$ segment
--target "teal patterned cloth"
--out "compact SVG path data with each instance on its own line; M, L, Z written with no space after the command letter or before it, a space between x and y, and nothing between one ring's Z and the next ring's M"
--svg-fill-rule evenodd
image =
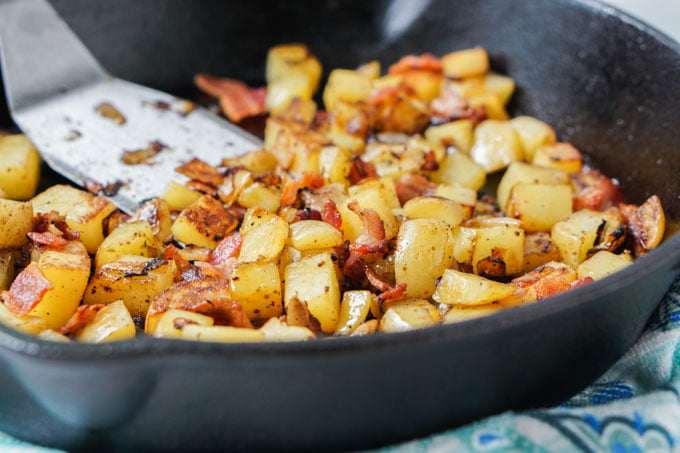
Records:
M572 451L626 453L636 453L680 451L680 300L680 277L670 289L646 330L633 348L603 376L589 387L560 406L555 408L518 413L506 413L485 419L479 422L422 439L382 449L375 452L394 453L502 452L508 451L529 452L568 452ZM0 453L42 453L59 451L32 446L0 433Z

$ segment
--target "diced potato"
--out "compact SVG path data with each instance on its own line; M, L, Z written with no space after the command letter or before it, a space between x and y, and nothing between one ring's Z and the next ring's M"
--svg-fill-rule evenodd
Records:
M449 199L437 197L416 197L407 201L403 207L403 214L408 218L413 219L417 218L426 219L438 219L447 222L450 227L456 226L471 217L471 211L470 207Z
M284 44L270 48L267 56L266 69L266 79L269 84L275 81L297 75L304 75L306 79L311 93L315 92L318 86L322 71L322 67L318 59L313 55L305 45L301 44Z
M475 190L479 190L486 182L486 173L483 167L466 155L460 152L455 152L447 155L443 161L439 164L439 169L432 174L433 181L441 184L454 185L458 184L465 187Z
M511 119L505 109L504 105L497 95L489 92L482 95L471 97L469 101L471 107L477 109L483 109L486 113L487 118L493 120L500 120L505 121Z
M363 64L356 69L356 71L362 74L367 77L371 80L374 80L380 77L381 69L380 61L374 60Z
M33 209L31 203L0 199L0 249L5 248L18 248L24 245L28 240L27 233L33 230Z
M122 301L117 301L107 305L97 312L93 319L82 328L74 333L74 339L81 342L94 343L98 343L120 341L134 338L136 334L136 329L132 318L125 305Z
M255 207L253 208L248 208L245 213L241 225L239 229L239 233L243 236L251 229L260 225L270 220L276 216L276 214L261 208Z
M281 322L277 317L272 317L258 330L263 333L265 341L281 342L296 341L306 341L316 338L315 334L308 328L300 326L291 326Z
M306 250L333 247L337 247L343 243L342 233L336 228L325 222L317 220L301 220L290 225L290 240L292 245L299 250Z
M473 132L473 122L467 118L435 126L432 126L425 130L424 135L427 140L434 143L440 143L445 147L453 146L464 153L469 153L472 144Z
M228 235L238 224L238 220L218 201L209 195L204 195L182 211L172 225L172 232L176 239L185 244L192 244L213 249L219 241Z
M490 95L496 96L499 101L501 107L505 106L511 98L515 88L515 83L513 79L509 77L493 73L489 73L479 76L466 78L462 80L448 80L446 84L461 96L468 99Z
M370 335L374 333L378 330L379 326L379 321L375 319L371 319L358 326L349 336L365 336Z
M15 274L15 269L16 255L13 250L6 249L4 250L0 249L0 292L9 288Z
M335 335L350 335L365 321L371 307L371 304L377 301L377 297L373 294L366 290L351 290L343 293L340 309L339 321L335 330Z
M67 343L71 341L68 337L56 331L51 329L43 330L43 331L36 335L37 338L44 340L58 342L63 342Z
M496 120L485 120L477 126L474 132L474 140L473 145L470 151L470 155L475 162L482 166L487 173L491 173L504 168L512 163L523 159L523 154L521 144L514 129L512 127L509 122Z
M454 306L443 316L442 321L443 324L451 324L479 318L491 315L505 309L502 305L495 303L489 303L491 304L467 306L462 305Z
M348 177L351 165L350 159L352 154L342 148L335 146L327 146L322 148L319 154L319 170L321 175L330 183L341 183L344 185L348 185Z
M536 165L555 168L559 169L571 174L580 172L582 168L582 154L572 145L568 143L556 143L558 144L544 145L536 150L532 159L532 163Z
M212 317L198 313L177 309L171 309L160 315L153 331L146 332L158 338L173 338L177 339L182 337L182 331L185 326L190 324L194 324L206 326L210 326L214 325L214 320Z
M359 184L350 186L348 190L351 197L354 197L362 191L375 188L379 190L382 197L385 201L386 205L391 209L397 209L401 208L394 181L392 178L384 177L385 178L365 180Z
M289 226L287 222L279 217L275 216L264 222L250 228L244 236L239 256L239 261L244 262L269 261L275 261L279 256L285 245L289 235Z
M510 222L504 225L500 224L474 228L466 227L458 227L454 229L454 256L456 261L462 264L471 266L473 272L479 275L493 277L509 276L518 274L522 268L524 252L524 230L518 226L514 226Z
M390 239L395 237L398 231L397 222L384 196L382 190L376 187L372 187L359 191L345 202L337 206L339 212L342 218L342 229L346 240L354 241L364 232L363 223L359 216L348 208L348 204L354 200L357 201L361 209L370 209L376 212L383 222L386 238Z
M443 78L442 74L427 70L421 70L413 69L404 73L403 74L403 84L413 89L419 99L428 102L439 96Z
M419 170L425 161L423 150L412 149L407 149L402 143L392 144L374 142L367 146L366 153L362 156L362 160L370 162L374 167L379 177L389 177L393 179L399 179L402 175Z
M389 88L396 87L403 84L403 74L388 74L377 78L373 80L373 90L379 90L383 88Z
M276 212L280 206L281 190L274 186L268 186L262 183L256 182L240 191L237 199L239 204L247 208L254 207L260 207L272 212Z
M233 271L230 282L230 293L231 299L240 302L244 313L250 320L257 320L280 316L283 312L281 280L276 262L250 262L248 263L239 263Z
M365 141L371 129L373 118L373 110L371 105L365 102L351 102L337 101L332 111L330 111L328 121L329 127L326 135L333 140L334 144L350 151L356 154L364 150L365 146Z
M168 204L170 211L179 211L183 210L199 199L202 195L200 193L173 181L171 181L168 185L162 197Z
M489 69L489 59L486 50L480 47L462 50L445 55L441 58L444 75L450 78L457 79L484 75Z
M277 79L268 83L266 97L266 108L272 115L277 116L281 115L291 104L294 99L307 100L311 100L314 87L310 85L308 75L301 73L294 73Z
M596 280L601 279L618 271L632 264L633 260L630 254L621 254L617 255L607 251L600 251L577 266L577 273L579 278L586 277L590 277Z
M528 183L557 185L570 183L569 176L566 172L556 169L537 166L528 164L521 162L517 162L510 165L504 174L497 188L497 197L499 206L506 206L512 187L516 184L521 182Z
M323 332L330 333L334 331L338 323L340 308L340 290L333 262L330 253L323 253L302 258L288 265L285 270L284 302L287 308L294 299L306 305L309 311L319 322Z
M372 87L372 83L370 79L360 72L344 69L335 69L330 74L323 95L323 100L327 111L332 111L338 101L355 102L367 101L370 95Z
M80 303L90 276L90 262L89 257L80 255L49 251L43 253L40 257L38 265L45 278L53 284L54 288L48 291L28 315L44 318L47 322L49 328L57 329L63 326L71 317Z
M569 184L558 185L523 183L517 183L512 188L505 210L507 215L521 220L526 232L549 232L556 223L569 217L572 213L572 190Z
M450 269L446 269L441 277L437 282L436 289L432 297L437 302L448 304L479 305L487 304L509 296L513 293L514 288L506 284L487 279L473 274L465 273Z
M115 206L105 198L64 185L55 185L34 197L31 201L35 213L47 213L55 211L64 216L70 229L80 234L80 239L90 254L95 254L104 237L102 224L104 219L115 210Z
M44 318L32 316L27 316L17 317L9 310L5 304L0 303L0 323L17 331L30 335L36 335L48 329L48 324Z
M174 262L128 255L104 265L95 272L87 287L84 297L84 304L107 304L122 299L130 313L133 317L145 315L151 302L156 295L173 284L177 269Z
M251 151L234 158L223 159L222 166L230 168L238 167L242 167L256 176L260 176L266 173L274 171L278 164L276 159L273 154L265 149L258 149L260 150Z
M390 304L380 321L380 332L394 333L434 326L439 323L440 319L439 311L428 301L420 299L409 299Z
M555 133L552 127L545 123L533 117L527 116L521 116L511 119L510 123L516 131L522 145L525 157L528 161L532 161L535 151L541 146L556 143L556 138Z
M450 227L445 221L430 219L413 219L403 222L399 230L395 254L395 275L397 284L406 284L406 297L428 298L435 292L435 280L448 268L453 264L453 253L452 236Z
M524 249L524 260L522 272L529 272L551 261L561 261L560 252L558 247L547 233L532 233L525 234Z
M508 103L515 89L515 83L512 78L500 74L492 73L488 73L483 78L483 84L485 89L489 92L495 94L504 106Z
M172 220L169 207L167 202L160 198L154 198L143 203L128 222L133 222L137 221L148 222L154 235L158 242L163 243L172 241L172 231L171 233Z
M188 324L182 330L182 334L181 339L188 340L206 342L233 343L239 343L260 342L264 341L265 337L264 333L258 330L252 329L227 326L206 326L195 324Z
M375 114L373 126L375 130L385 132L393 132L409 134L415 134L423 131L429 123L430 113L426 103L416 97L407 87L401 86L402 88L390 93L374 102L375 106Z
M120 225L108 236L104 240L100 246L95 257L95 267L99 268L103 265L108 263L114 261L124 255L136 255L151 258L157 258L160 254L160 247L148 222L128 222Z
M287 121L270 117L267 121L265 131L265 148L272 153L281 167L287 169L295 167L296 171L318 171L318 155L322 147L330 144L330 140L323 133L311 129L309 125L295 121Z
M560 250L563 262L574 267L577 266L585 260L589 251L593 248L598 237L598 232L601 226L606 220L602 213L588 210L582 210L574 213L569 218L554 225L551 232L551 237Z
M8 198L16 200L27 200L34 196L37 188L40 177L40 157L35 147L25 135L7 135L0 138L0 183L0 189Z
M435 196L445 198L459 203L466 207L470 210L470 215L467 217L471 217L472 210L477 202L477 191L467 187L456 185L448 185L440 184L435 191Z
M641 256L653 249L662 241L666 227L666 217L662 206L661 201L657 195L652 195L641 206L629 205L620 205L621 212L628 223L633 239L633 246L636 256ZM612 223L616 224L616 220Z
M230 204L236 201L241 192L251 185L253 182L253 176L250 171L242 169L238 169L228 173L222 184L218 186L218 198L226 205Z

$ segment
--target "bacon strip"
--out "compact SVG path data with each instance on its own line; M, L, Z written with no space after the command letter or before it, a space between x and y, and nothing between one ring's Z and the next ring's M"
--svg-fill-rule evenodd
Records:
M437 73L441 73L443 69L441 59L429 53L426 53L421 55L407 55L403 57L396 63L390 66L388 70L388 74L399 74L411 71L412 70L425 70Z
M59 248L64 246L68 244L67 240L51 231L47 231L42 233L34 232L30 232L26 234L34 243Z
M304 172L302 179L292 179L287 181L282 191L281 198L281 207L291 206L295 204L297 200L299 191L305 188L311 189L313 190L321 188L325 183L325 182L322 176L314 172Z
M266 87L252 88L240 81L233 79L216 77L206 74L197 74L194 79L194 82L198 88L211 96L218 98L223 112L231 121L238 122L247 117L259 115L266 112L265 100L266 96Z
M378 177L377 172L375 168L371 163L363 161L358 157L353 158L348 177L351 184L355 185L366 179Z
M385 231L383 222L379 215L374 210L361 208L355 199L348 204L348 208L359 216L363 222L364 232L356 239L355 243L350 245L350 252L357 252L363 255L367 254L384 253L388 251L388 242L385 238Z
M402 205L411 199L420 196L431 196L435 194L437 185L421 175L415 174L406 174L397 181L395 183L395 187L399 200Z
M2 300L13 314L19 317L27 315L42 299L45 294L54 287L53 283L46 278L36 263L32 262L21 272L15 278L10 287L9 291L3 291L1 295Z
M573 210L576 211L583 209L602 211L612 206L616 206L620 203L625 203L625 196L619 184L596 170L587 170L571 175L572 184L578 192L573 197Z
M342 219L341 215L338 210L335 202L331 199L327 199L323 205L323 209L321 213L321 220L325 222L338 229L341 229L342 225Z
M79 330L91 322L100 310L105 307L105 304L94 304L90 305L79 305L74 313L64 326L59 329L59 333L66 335L70 334Z
M209 263L215 265L224 263L228 260L237 257L240 251L243 240L243 236L239 233L234 233L220 241L210 255Z

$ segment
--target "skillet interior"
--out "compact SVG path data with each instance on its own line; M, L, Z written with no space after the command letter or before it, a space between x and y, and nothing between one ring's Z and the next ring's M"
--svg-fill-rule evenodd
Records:
M465 324L391 336L289 345L212 345L144 340L104 346L50 345L0 332L0 355L7 365L0 373L1 428L31 440L72 448L108 443L116 448L169 448L199 444L214 448L357 448L406 439L509 408L531 407L558 402L600 374L632 344L670 281L680 243L677 236L648 257L611 279L540 304ZM640 202L654 192L662 198L670 221L680 219L678 144L680 139L680 110L673 105L680 94L680 59L678 46L631 20L595 4L564 1L443 1L247 2L120 1L91 3L84 0L60 0L53 3L82 39L113 74L171 92L189 94L193 72L204 71L261 83L266 48L279 42L305 41L328 67L349 67L376 57L388 64L406 53L439 53L480 44L490 51L494 68L515 77L520 88L513 99L512 113L530 113L555 126L561 138L588 152L599 169L621 180L631 201Z

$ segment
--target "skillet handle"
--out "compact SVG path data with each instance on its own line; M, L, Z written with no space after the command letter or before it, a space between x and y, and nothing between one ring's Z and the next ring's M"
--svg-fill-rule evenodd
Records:
M10 109L17 111L46 100L67 90L88 85L107 77L107 73L46 0L0 0L0 40L2 68L4 83Z

